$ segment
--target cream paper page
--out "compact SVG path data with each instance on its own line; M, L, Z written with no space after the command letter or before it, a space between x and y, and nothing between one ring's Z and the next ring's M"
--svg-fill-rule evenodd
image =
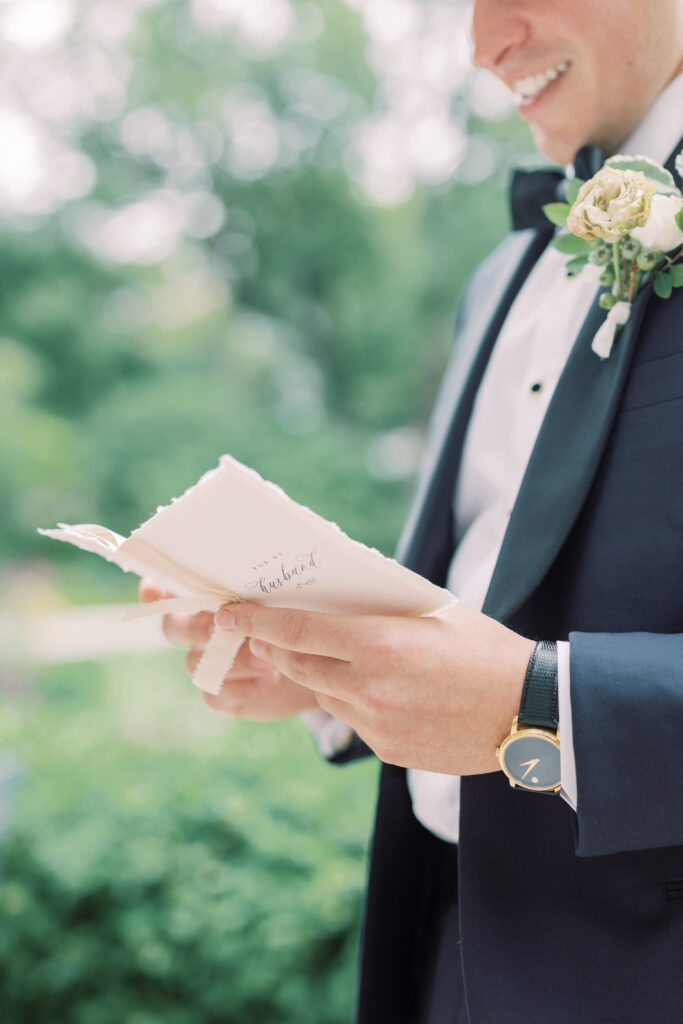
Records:
M127 571L146 576L180 596L176 598L133 610L132 617L173 611L217 610L225 601L246 600L266 605L334 613L419 615L433 613L454 602L452 595L378 552L348 537L335 525L288 497L285 492L230 456L223 456L217 468L205 474L198 483L146 521L126 539L103 527L90 524L75 526L60 524L59 529L39 530L43 534L98 554ZM193 680L198 687L216 694L239 648L242 638L216 629Z

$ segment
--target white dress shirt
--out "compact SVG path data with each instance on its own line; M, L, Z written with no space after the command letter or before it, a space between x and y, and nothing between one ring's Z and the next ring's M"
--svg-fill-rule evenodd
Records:
M579 330L595 297L597 286L584 277L568 278L565 270L567 258L550 246L541 256L512 305L504 323L478 391L465 440L453 507L457 546L448 574L447 587L471 608L480 609L485 598L520 485L549 404ZM455 776L410 769L407 776L415 815L426 827L445 840L457 842L459 832L460 778ZM683 134L683 75L679 76L661 93L639 126L620 148L631 155L644 154L663 163ZM575 810L577 801L576 769L573 746L568 642L558 644L559 713L561 732L561 794ZM348 729L322 711L305 715L317 737L321 752L329 756L348 735Z
M548 246L518 294L505 320L478 391L466 435L453 508L457 547L449 569L446 586L467 606L481 610L525 471L552 396L580 328L595 298L597 286L582 277L568 278L565 272L567 257ZM455 776L412 770L407 775L415 813L421 822L442 838L456 843L459 829L460 779ZM560 701L562 794L575 809L577 793L568 781L573 761L570 721L568 643L559 644L558 678Z

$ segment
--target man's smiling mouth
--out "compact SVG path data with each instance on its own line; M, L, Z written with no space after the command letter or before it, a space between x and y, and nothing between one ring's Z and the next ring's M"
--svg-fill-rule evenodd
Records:
M511 87L518 105L523 106L527 105L534 101L547 86L565 73L570 66L570 62L566 61L550 67L542 72L519 79L513 81Z

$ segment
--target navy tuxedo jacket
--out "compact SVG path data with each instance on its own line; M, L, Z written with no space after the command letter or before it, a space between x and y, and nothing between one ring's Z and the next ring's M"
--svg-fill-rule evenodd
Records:
M655 297L650 286L642 291L608 361L600 361L589 345L605 314L595 305L583 326L549 408L518 497L483 610L529 638L570 641L572 710L578 786L578 815L560 798L511 790L501 772L462 779L460 853L419 825L412 812L403 768L383 766L364 927L359 1024L414 1024L426 950L445 890L458 877L462 956L454 949L453 970L463 969L470 1024L678 1024L683 1021L683 288L666 301ZM548 235L519 231L508 238L473 277L461 307L454 353L435 410L417 494L398 558L441 585L453 553L451 507L463 439L478 384L510 304L548 240Z

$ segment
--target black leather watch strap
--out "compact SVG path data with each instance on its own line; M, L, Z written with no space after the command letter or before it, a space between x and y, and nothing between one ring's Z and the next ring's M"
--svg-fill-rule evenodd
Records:
M530 658L525 678L518 718L519 724L557 729L559 720L558 705L558 667L557 644L553 642L542 641L535 644Z

